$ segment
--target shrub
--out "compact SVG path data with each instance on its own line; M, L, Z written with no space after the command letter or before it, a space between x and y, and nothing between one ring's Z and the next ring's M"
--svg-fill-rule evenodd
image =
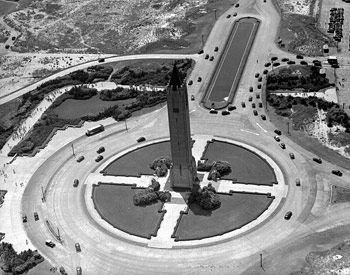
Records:
M162 177L166 175L169 168L171 167L172 163L169 157L160 157L156 159L150 164L150 168L153 170L155 170L155 172L158 177Z
M190 203L197 202L203 209L210 210L214 210L220 207L221 205L220 197L216 193L216 191L214 187L210 183L202 189L198 183L194 183L189 198L188 202Z
M152 177L151 184L149 187L150 187L155 191L159 191L160 187L160 185L158 181L157 181L153 178Z
M171 195L169 191L158 191L157 193L158 197L161 202L165 202L170 201L171 197Z
M209 163L205 162L198 161L197 166L197 171L208 172L211 170L212 166L212 164L207 164Z

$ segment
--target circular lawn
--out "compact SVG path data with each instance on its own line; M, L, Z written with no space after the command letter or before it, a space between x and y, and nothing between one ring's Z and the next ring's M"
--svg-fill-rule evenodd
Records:
M158 212L162 204L158 202L147 206L135 206L133 203L133 196L138 189L133 189L129 186L125 185L107 184L103 183L93 187L93 200L96 209L102 218L112 225L112 226L130 234L145 238L149 238L153 235L155 235L158 229L158 224L160 223L163 213Z

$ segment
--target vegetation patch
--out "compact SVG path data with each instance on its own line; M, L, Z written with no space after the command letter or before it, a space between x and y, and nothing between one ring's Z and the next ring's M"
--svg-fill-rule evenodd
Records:
M220 197L216 192L215 188L214 188L210 182L207 186L203 186L205 187L201 188L199 183L194 183L187 203L191 204L195 202L196 202L200 205L199 206L206 210L213 210L218 209L221 205Z
M155 171L155 174L159 177L163 177L167 175L168 169L172 166L172 162L170 158L168 157L158 157L150 164L150 168Z
M133 197L133 202L135 206L149 205L159 200L162 202L166 202L171 200L171 195L169 191L159 191L160 187L160 183L153 178L152 179L151 183L146 189L138 191L137 191Z
M202 171L209 172L208 176L208 180L212 180L216 181L223 176L230 174L232 171L231 167L229 163L225 161L218 160L210 164L208 162L204 162L198 161L197 169L198 171Z

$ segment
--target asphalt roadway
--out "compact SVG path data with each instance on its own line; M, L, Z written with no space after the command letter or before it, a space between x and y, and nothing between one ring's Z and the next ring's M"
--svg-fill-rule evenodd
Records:
M125 125L107 120L103 124L112 123L103 134L87 138L84 133L89 124L80 129L68 129L57 133L47 147L33 158L18 158L5 169L16 169L15 177L27 179L24 192L9 186L5 187L10 191L1 210L9 209L1 219L0 229L5 232L16 247L23 247L26 239L43 254L48 261L56 266L64 266L69 274L74 274L76 266L81 266L84 274L288 274L295 262L301 263L308 249L314 249L320 232L335 232L340 228L349 224L350 207L348 203L337 205L329 205L329 183L335 183L345 186L350 182L350 172L344 169L344 177L338 178L328 172L337 167L325 161L320 165L312 161L312 154L293 142L286 135L281 138L286 145L286 150L281 149L273 138L273 126L268 119L264 121L258 116L252 116L253 109L249 106L243 108L237 105L237 109L228 116L212 115L198 103L216 66L207 66L208 60L198 59L190 78L203 77L203 82L194 84L188 88L190 94L195 95L197 101L190 101L191 134L221 136L239 141L255 147L269 155L282 169L286 182L289 186L287 199L280 205L279 210L263 224L237 237L207 246L182 249L158 249L150 248L123 240L100 228L85 211L85 198L90 194L84 194L83 183L89 173L97 171L100 165L94 161L97 148L102 145L106 146L105 161L114 155L134 145L138 136L145 136L149 140L169 136L166 108L138 117L127 120L128 131L123 130ZM261 23L239 86L235 96L235 102L247 101L249 95L248 88L257 84L254 74L263 70L263 65L272 54L279 57L291 57L289 53L282 52L274 43L280 18L271 1L259 1L249 0L241 3L239 9L233 8L228 13L238 12L239 16L253 16L259 19ZM212 51L215 46L223 47L232 25L225 13L216 23L205 47L205 52ZM64 243L52 249L44 245L44 240L53 237L45 225L44 219L49 220L59 231ZM276 268L281 266L274 260L293 253L293 262L285 262L282 270ZM85 155L85 161L78 164L72 155L71 142L74 143L75 155ZM42 203L41 186L49 185L45 203ZM73 178L80 178L82 183L76 190L72 186ZM28 223L22 226L20 213L28 213ZM293 216L288 222L283 218L286 211L293 211ZM81 243L82 253L77 253L74 247L75 242ZM264 269L257 268L260 264L260 254L264 257ZM32 214L37 211L41 220L34 222ZM296 177L302 180L301 188L294 185ZM300 255L292 252L302 248L304 253ZM294 152L295 160L290 159L288 152ZM1 155L1 161L9 161L7 157ZM261 107L259 114L266 112Z

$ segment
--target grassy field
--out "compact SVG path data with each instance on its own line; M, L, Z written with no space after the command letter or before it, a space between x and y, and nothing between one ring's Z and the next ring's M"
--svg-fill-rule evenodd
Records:
M332 185L332 192L331 203L338 203L349 202L350 200L350 190L349 188L339 187L341 186Z
M237 182L241 182L247 184L253 184L272 185L272 182L276 182L276 178L272 169L267 162L260 157L254 153L248 150L238 146L223 142L215 141L210 143L206 150L204 154L204 158L208 160L210 163L216 160L222 160L227 161L231 164L232 172L228 175L223 178L231 180L237 179Z
M171 156L170 141L165 141L167 142L162 142L143 147L127 154L119 158L106 167L102 172L113 175L123 175L136 176L148 174L153 174L154 172L150 167L150 165L155 158L162 156Z
M196 203L191 204L188 214L182 215L180 223L175 234L181 240L201 239L204 238L225 233L239 228L255 219L262 214L271 203L273 199L261 194L255 194L235 193L231 196L227 195L220 195L221 207L213 211L204 210Z
M157 213L161 203L156 203L146 206L135 206L133 203L133 196L136 191L129 186L125 186L105 184L101 184L95 187L94 186L93 197L95 207L102 217L113 226L130 234L146 238L151 234L155 232L158 223L162 213Z

